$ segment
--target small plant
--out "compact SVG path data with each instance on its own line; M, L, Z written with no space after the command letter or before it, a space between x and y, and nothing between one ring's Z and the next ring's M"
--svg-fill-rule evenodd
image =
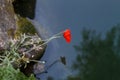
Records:
M21 66L25 66L23 67L26 68L28 63L33 62L37 63L38 64L34 65L34 72L33 72L34 74L38 73L42 73L44 72L50 67L54 64L59 61L63 63L65 66L66 64L66 62L65 57L62 57L58 60L57 60L50 65L45 71L44 68L45 61L40 61L36 60L35 55L30 53L32 53L38 51L39 53L39 50L43 49L43 45L44 46L53 39L59 38L63 36L67 43L70 43L71 39L71 33L69 29L66 30L54 35L48 39L44 40L42 40L36 33L35 35L21 34L20 37L19 37L15 39L11 39L6 43L6 47L2 50L0 50L0 76L2 80L35 80L35 76L34 78L33 74L29 77L27 77L19 70ZM42 54L38 55L41 56L42 56ZM40 70L37 70L38 69ZM38 71L40 72L37 72ZM14 76L15 75L17 76Z
M29 54L26 52L30 51L28 50L34 46L35 47L39 45L43 43L40 38L36 35L33 36L29 36L24 34L20 36L19 39L10 39L7 43L6 45L8 46L3 50L0 50L0 54L1 52L0 57L0 76L2 80L27 80L25 79L30 80L35 80L35 78L32 74L30 77L26 77L22 72L20 72L19 68L23 65L27 66L27 63L31 62L29 61L40 62L40 61L30 59L30 57L26 57L25 55ZM35 49L37 49L35 48L33 48ZM37 48L38 49L38 46ZM17 76L14 76L15 75Z
M18 68L17 70L12 67L14 66L12 66L10 61L7 56L6 58L4 58L2 63L1 64L3 65L0 65L0 79L3 80L36 80L34 76L34 75L29 76L31 77L27 77L21 72L20 71Z

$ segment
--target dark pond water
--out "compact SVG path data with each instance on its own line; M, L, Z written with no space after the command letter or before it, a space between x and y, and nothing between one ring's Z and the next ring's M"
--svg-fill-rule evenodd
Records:
M59 59L60 56L65 56L67 60L67 70L64 65L60 63L55 64L54 66L49 69L47 74L42 74L38 76L42 79L40 80L44 80L49 76L51 76L55 78L55 80L64 80L66 76L71 75L73 75L73 73L69 70L71 65L75 59L77 53L76 52L73 47L73 45L79 44L79 43L81 39L81 35L80 33L84 27L88 28L89 29L94 29L98 32L99 32L103 33L103 37L104 37L104 33L108 30L113 26L119 23L120 23L120 0L37 0L36 11L35 21L39 22L37 23L39 32L43 31L44 33L42 34L45 39L48 38L54 34L55 34L66 29L67 28L71 29L72 35L72 42L69 44L66 43L63 38L59 39L53 40L49 43L44 56L43 56L42 60L46 60L47 61L46 66L47 66L56 60ZM42 26L42 27L38 25L41 24Z

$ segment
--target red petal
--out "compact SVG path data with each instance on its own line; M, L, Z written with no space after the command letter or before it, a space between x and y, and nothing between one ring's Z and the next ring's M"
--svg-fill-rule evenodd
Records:
M71 42L71 33L70 29L66 29L63 33L63 36L68 44L69 43Z

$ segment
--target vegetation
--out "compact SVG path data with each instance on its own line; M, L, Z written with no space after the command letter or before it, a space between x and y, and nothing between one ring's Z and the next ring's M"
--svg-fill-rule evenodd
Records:
M1 15L4 17L4 14L6 18L7 18L8 22L5 20L2 21L5 22L6 25L2 28L4 29L4 28L8 29L4 31L4 33L8 32L8 36L4 36L8 38L8 40L3 42L0 42L0 80L36 80L33 74L28 77L22 73L20 67L22 66L26 67L28 62L29 64L31 61L37 63L39 63L39 61L33 59L35 58L26 57L27 54L34 50L35 51L37 47L37 51L40 47L40 45L44 42L36 35L36 31L34 27L30 21L29 22L26 18L22 18L27 16L26 15L22 17L18 16L16 17L18 18L16 24L17 22L17 31L16 28L14 27L15 23L13 18L15 16L14 11L15 11L17 14L15 7L16 9L18 7L21 9L17 10L19 13L20 11L19 10L24 10L20 8L20 7L25 8L27 10L32 11L31 14L28 12L30 15L27 17L34 18L34 9L33 9L35 5L36 0L33 0L29 1L33 4L32 8L31 5L27 4L27 7L24 7L29 0L26 3L22 2L20 2L24 4L24 6L23 7L20 5L16 4L16 2L14 1L25 1L24 0L7 0L3 1L5 0L1 1L1 2L5 3L3 9L1 7L2 13L6 13ZM13 11L12 2L15 10ZM11 23L9 27L9 19ZM28 5L30 6L28 10ZM18 14L22 16L22 15L18 13ZM22 11L20 12L22 13L23 13ZM10 14L11 16L8 15ZM41 53L40 56L42 55ZM12 23L12 27L11 25ZM6 26L7 24L7 28ZM9 35L9 39L8 37ZM34 44L34 48L33 46ZM33 2L35 3L32 3ZM31 16L33 17L30 17Z
M8 58L5 58L2 63L4 63L4 65L1 65L0 70L0 79L3 80L36 80L34 76L32 74L30 77L26 77L22 72L21 73L19 69L17 70L14 69L10 62Z
M32 57L26 57L26 55L32 51L37 49L38 50L40 46L38 46L42 44L42 43L40 38L36 35L32 36L23 34L19 39L10 39L7 44L6 47L6 48L0 50L0 76L2 80L35 80L35 78L32 74L30 77L27 77L19 70L21 66L24 66L24 68L27 67L27 63L30 63L31 61L34 62L39 63L39 61L32 59L30 58Z
M98 34L94 31L87 30L83 30L82 35L82 40L79 45L75 45L74 47L77 52L79 53L76 58L76 62L73 65L73 70L77 70L78 74L75 76L70 76L69 75L68 80L120 80L119 74L120 72L120 26L119 24L115 26L111 29L111 30L107 32L105 38L101 38L100 34Z

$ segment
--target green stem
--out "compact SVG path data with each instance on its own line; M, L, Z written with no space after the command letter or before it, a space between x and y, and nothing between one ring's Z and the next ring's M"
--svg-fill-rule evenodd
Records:
M47 41L42 44L36 47L35 46L29 50L24 53L29 53L30 52L36 48L38 48L44 45L45 45L52 40L58 38L63 37L61 36L62 32L59 33L54 35L48 39L47 40L43 40L43 41Z

